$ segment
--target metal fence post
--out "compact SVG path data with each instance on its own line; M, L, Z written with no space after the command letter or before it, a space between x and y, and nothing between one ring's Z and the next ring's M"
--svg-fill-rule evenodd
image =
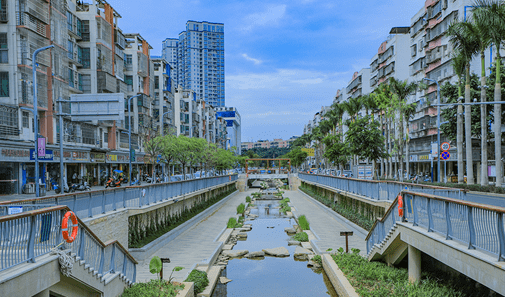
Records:
M29 236L27 248L28 262L31 263L35 263L34 247L36 231L36 216L30 216L30 223Z
M468 249L475 249L476 236L474 224L473 219L473 208L468 206L467 205L468 213L468 222L469 230L470 234L469 245Z
M58 205L59 205L58 201L58 197L55 197L55 204ZM75 196L75 195L74 194L74 196Z
M113 202L113 210L116 211L117 207L116 208L117 195L117 191L114 191ZM103 192L104 194L104 201L105 199L105 192Z
M427 198L427 205L428 223L428 232L433 232L433 220L431 206L431 199Z
M72 209L75 213L76 209L77 197L75 194L73 197L73 205Z
M497 213L498 217L497 217L499 245L499 253L498 262L503 261L505 261L505 234L503 220L503 213Z
M127 189L124 190L124 195L122 195L123 208L126 208L126 199Z
M446 223L447 229L446 240L448 240L452 239L452 225L450 217L450 213L449 209L450 205L449 202L446 201L445 204L445 209Z
M88 217L92 217L92 198L91 193L89 193L89 197L88 210Z
M84 257L85 247L85 232L81 227L80 245L78 251L78 258L79 256L82 261Z
M137 264L133 263L133 275L132 282L135 283L136 281L136 265Z
M105 257L104 253L105 247L102 247L101 250L100 261L99 265L98 274L103 274L104 259Z
M127 259L127 257L126 253L123 253L124 257L123 263L122 274L126 276Z
M412 208L414 220L413 222L413 226L418 226L418 217L417 210L416 206L415 195L412 195Z
M104 200L106 200L105 197L105 191L103 191L102 194L102 214L106 213L105 212L106 201ZM115 191L114 189L113 191Z
M112 247L111 259L110 266L110 271L111 273L115 273L115 244L113 244Z

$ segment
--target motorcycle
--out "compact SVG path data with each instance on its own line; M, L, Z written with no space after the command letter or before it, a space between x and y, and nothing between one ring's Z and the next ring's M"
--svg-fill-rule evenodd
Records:
M141 181L140 180L135 178L131 183L132 187L134 185L141 185Z
M54 179L55 178L51 179L51 183L52 187L57 195L61 193L61 190L58 182ZM65 182L64 184L64 193L69 193L70 190L67 184Z
M87 182L83 182L85 183L78 184L76 188L74 189L77 191L90 191L91 189Z
M114 179L113 177L109 177L109 178L106 183L105 186L105 188L112 187L120 187L121 185L121 181L119 180Z

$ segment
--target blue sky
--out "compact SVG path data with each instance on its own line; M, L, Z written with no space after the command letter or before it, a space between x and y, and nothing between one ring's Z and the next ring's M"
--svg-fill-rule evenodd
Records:
M279 138L287 139L293 135L301 135L304 126L322 106L330 105L338 89L346 86L354 72L369 66L371 59L382 42L386 39L391 28L397 26L410 26L410 20L424 5L425 0L390 0L386 1L368 0L332 0L250 1L209 1L190 0L182 1L146 0L110 0L108 1L122 16L119 25L125 33L139 33L153 46L152 55L161 55L161 41L168 37L177 37L185 28L186 20L218 22L225 23L225 71L226 105L237 107L242 117L242 141Z

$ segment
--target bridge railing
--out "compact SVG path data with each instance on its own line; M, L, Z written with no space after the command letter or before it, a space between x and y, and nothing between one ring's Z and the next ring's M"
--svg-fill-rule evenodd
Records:
M326 175L319 175L300 173L298 175L301 180L317 183L343 191L367 197L368 198L376 200L384 200L393 201L399 192L406 189L408 190L435 195L439 195L451 198L460 199L465 195L465 192L460 189L449 188L426 185L421 185L410 183L390 181L385 181L367 180L350 178L338 177Z
M62 236L61 222L66 211L71 210L66 206L54 206L25 212L17 214L0 217L0 271L6 270L22 263L30 262L34 263L37 257L50 253L52 249L63 241ZM117 240L102 242L78 217L78 232L76 240L71 243L66 243L66 248L83 260L102 275L119 272L125 276L128 282L133 283L136 279L136 266L137 262Z
M151 184L139 186L127 186L101 190L78 192L61 195L49 196L30 199L0 202L0 207L14 204L22 206L29 205L47 204L58 205L66 205L78 216L82 218L91 217L111 211L126 208L139 208L154 203L172 199L176 197L211 187L220 185L237 180L238 175L228 175L224 176L212 177L175 182Z
M401 194L404 198L403 209L403 218L398 216L398 200L396 198L382 219L375 222L366 239L367 243L367 252L369 253L375 244L382 242L391 228L399 221L403 219L412 222L414 226L421 226L429 232L436 232L445 236L447 240L455 240L468 245L468 249L478 249L489 253L498 257L498 261L505 261L505 226L503 218L505 212L505 208L470 202L411 191L402 191Z

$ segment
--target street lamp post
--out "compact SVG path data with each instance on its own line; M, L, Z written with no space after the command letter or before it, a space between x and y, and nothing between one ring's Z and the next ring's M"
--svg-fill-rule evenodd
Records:
M164 116L172 112L173 111L168 111L164 113L163 113L161 117L160 123L161 125L160 130L160 134L163 138L164 130L164 126L163 119L164 121ZM164 176L165 173L165 163L162 163L162 172Z
M35 137L34 135L35 149L35 158L34 156L35 162L35 194L38 198L40 193L39 183L38 178L39 180L38 147L38 122L37 89L37 84L36 69L37 67L36 58L39 53L43 51L54 47L54 45L50 45L45 47L39 48L34 51L32 57L33 86L33 107L34 125Z
M128 181L131 186L131 182L132 164L132 156L131 137L131 123L130 104L132 99L138 97L142 95L143 94L138 94L134 96L133 96L128 99L128 125L129 145L129 177Z
M437 87L437 138L437 146L438 144L437 151L437 175L439 184L441 182L441 178L440 173L441 172L440 167L440 154L439 152L441 144L440 141L440 122L441 124L440 118L440 114L441 110L440 105L440 86L438 81L433 79L425 78L422 79L436 83Z

